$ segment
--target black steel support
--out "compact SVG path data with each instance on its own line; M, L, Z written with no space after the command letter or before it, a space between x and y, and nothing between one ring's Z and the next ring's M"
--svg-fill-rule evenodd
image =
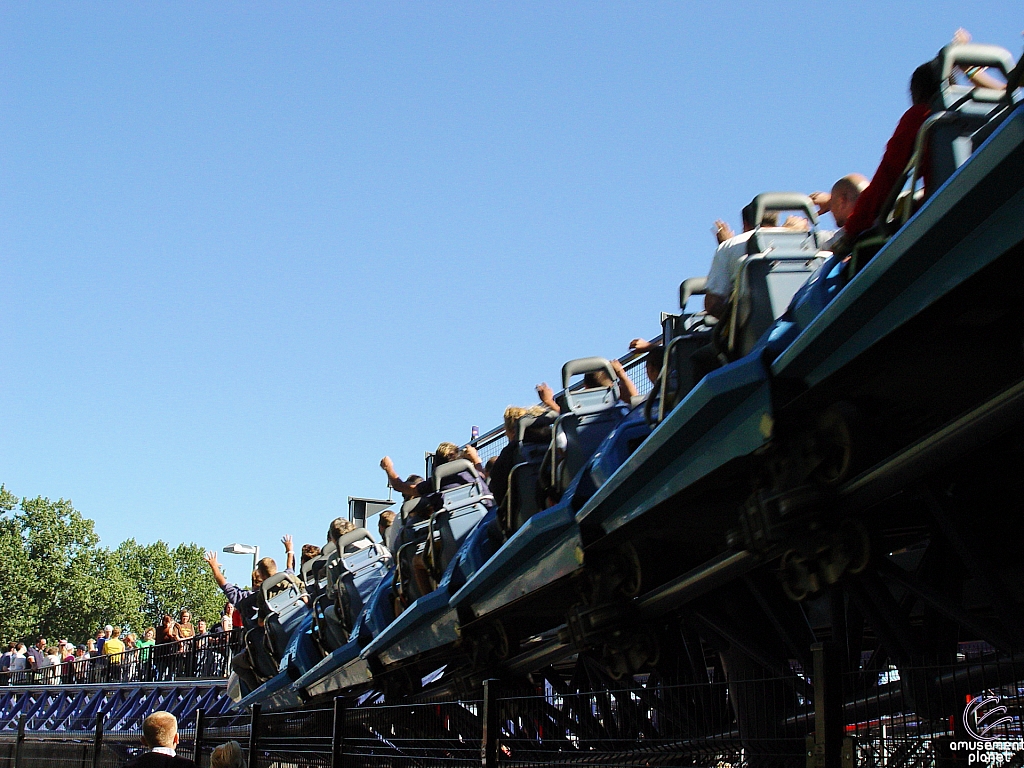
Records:
M92 764L93 768L99 768L101 761L103 738L103 729L105 713L101 711L96 714L95 723L94 746Z
M339 696L334 699L332 730L332 745L331 768L341 768L343 764L346 706L344 697Z
M203 708L198 708L196 712L195 735L193 760L197 766L201 766L201 762L205 727L205 713Z
M483 681L483 700L481 746L481 762L482 768L497 768L498 762L498 704L497 697L498 681L494 679L488 679Z
M812 644L815 730L812 744L808 745L807 768L843 768L842 751L844 731L841 679L841 668L838 655L831 642Z
M261 705L257 703L252 706L249 739L248 762L249 768L259 768L258 751L261 714Z
M25 736L27 720L27 716L23 713L18 721L17 732L14 756L14 768L21 768L23 760L22 756L23 752L23 745L25 740Z

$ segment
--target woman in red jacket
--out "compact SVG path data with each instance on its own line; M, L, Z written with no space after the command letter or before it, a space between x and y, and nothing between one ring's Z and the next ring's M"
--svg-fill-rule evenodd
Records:
M904 113L887 145L881 161L869 185L860 195L844 227L844 240L847 250L860 234L873 226L894 186L906 167L913 153L917 134L931 112L930 105L938 92L940 85L936 62L930 62L917 67L910 80L911 107ZM926 197L930 186L930 168L926 158L923 173L924 188Z

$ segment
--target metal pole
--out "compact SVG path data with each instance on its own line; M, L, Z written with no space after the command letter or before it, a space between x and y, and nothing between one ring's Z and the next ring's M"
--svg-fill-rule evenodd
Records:
M14 756L14 764L15 768L21 768L22 762L23 745L25 740L25 734L27 722L27 716L23 714L19 717Z
M808 754L808 765L817 768L841 768L844 729L841 687L841 669L838 656L830 642L812 644L814 699L814 715L815 729L813 754Z
M483 683L483 700L481 746L481 762L482 768L497 768L498 762L498 706L497 697L498 679L485 679Z
M255 545L255 550L253 554L253 571L256 570L259 559L259 545Z
M331 768L342 768L343 762L345 723L346 706L344 697L339 696L334 699L334 705L332 729L332 755Z
M261 709L261 705L259 703L252 705L251 714L251 719L249 739L248 764L249 768L259 768L259 764L257 754L258 746Z
M203 745L203 739L205 727L205 714L204 709L198 707L196 715L194 751L193 760L197 766L201 766L201 761Z
M99 768L101 761L100 759L102 750L103 734L103 725L105 713L101 711L96 714L93 757L92 764L93 768Z

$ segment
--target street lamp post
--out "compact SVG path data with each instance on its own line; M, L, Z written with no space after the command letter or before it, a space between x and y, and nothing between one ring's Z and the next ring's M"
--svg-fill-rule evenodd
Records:
M253 558L253 571L255 571L259 558L259 545L252 545L233 543L223 548L223 552L231 554L237 554L241 555L248 554L252 554Z

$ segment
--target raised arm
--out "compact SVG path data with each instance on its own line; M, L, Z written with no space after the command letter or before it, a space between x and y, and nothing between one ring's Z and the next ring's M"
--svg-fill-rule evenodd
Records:
M208 551L204 559L206 560L212 570L213 576L219 587L223 590L227 583L226 579L222 573L218 562L216 553L213 551Z
M620 400L632 406L634 398L638 397L639 393L635 385L630 378L621 363L618 359L612 359L611 365L621 385L619 395Z
M560 407L554 398L554 393L550 386L543 382L535 387L541 403L556 413L560 413Z
M395 471L392 460L386 456L380 460L380 465L387 475L389 484L393 489L401 494L416 495L416 486L405 482L400 477Z
M473 463L478 472L482 475L484 474L484 466L477 451L473 445L467 445L463 452L463 457L467 459Z
M285 548L286 556L286 569L294 572L295 566L295 559L292 536L287 534L282 537L281 541Z

